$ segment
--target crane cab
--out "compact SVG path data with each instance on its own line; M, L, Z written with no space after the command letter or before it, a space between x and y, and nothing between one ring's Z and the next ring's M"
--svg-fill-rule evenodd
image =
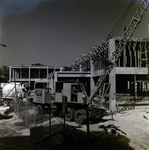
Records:
M79 85L76 83L62 83L61 87L60 85L61 89L57 89L57 92L55 94L55 102L62 102L62 98L64 95L67 99L67 102L70 103L78 103L83 104L83 100L82 98L83 94L81 90Z

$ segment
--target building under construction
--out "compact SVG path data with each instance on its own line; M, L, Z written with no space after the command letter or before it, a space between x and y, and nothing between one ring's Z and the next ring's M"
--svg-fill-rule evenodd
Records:
M113 106L110 107L115 107L116 100L119 96L123 96L126 97L126 95L132 96L137 99L138 97L143 96L148 96L149 94L149 67L148 63L149 53L149 44L148 39L136 39L132 38L127 43L120 57L116 63L116 64L107 78L105 81L110 83L109 97L113 102ZM92 66L91 69L91 75L92 85L97 83L96 82L96 78L98 78L102 71L110 62L105 62L105 57L103 56L102 58L102 55L100 61L95 61ZM117 44L121 39L122 38L113 38L108 41L108 55L109 59L112 54L116 50ZM110 108L113 109L115 108Z
M102 94L103 98L108 92L109 100L112 100L112 104L110 106L111 110L115 109L116 104L116 100L118 100L118 97L125 98L127 96L131 96L137 99L138 97L147 96L149 95L149 82L148 78L149 78L148 72L149 68L148 62L149 54L149 43L148 39L136 39L132 38L127 43L121 55L116 64L110 73L106 78L105 83L109 85L109 89L105 90L100 93L100 88L98 94ZM15 66L10 66L10 72L9 81L12 82L14 81L19 82L30 82L33 89L33 83L38 82L45 83L49 82L49 77L53 74L52 87L55 87L55 82L64 82L68 81L73 82L82 81L86 86L88 95L92 93L92 89L96 83L98 79L104 70L110 63L107 58L110 57L115 50L118 42L122 39L120 38L113 38L108 40L108 53L103 54L97 56L96 60L92 61L92 59L88 59L87 64L81 66L78 62L78 68L73 68L68 70L61 67L51 67L39 65L35 65L29 66L25 65ZM52 91L56 93L56 88L53 88ZM94 50L97 47L93 47ZM90 51L93 53L93 50ZM107 93L103 93L106 91Z
M91 102L94 97L100 97L101 99L105 97L105 92L108 92L110 105L109 107L111 111L116 111L116 101L118 95L124 95L124 97L129 96L133 96L135 100L140 96L148 96L149 93L148 70L149 69L148 64L149 50L148 46L149 44L148 39L136 39L132 38L132 36L139 23L140 23L144 14L148 7L149 3L148 1L143 0L137 10L135 14L127 27L125 28L123 36L118 38L114 38L114 31L111 32L106 40L100 45L96 47L92 47L88 54L84 54L70 65L68 68L73 68L66 70L68 69L61 70L57 72L53 70L52 78L50 79L54 79L54 85L59 80L70 80L74 79L76 81L83 82L88 89L84 89L83 94L84 93L87 100ZM20 72L17 74L21 74L22 66L18 71L15 67L10 67L10 81L12 81L12 77L17 81L18 75L17 77L15 72L16 71ZM118 29L120 24L124 19L129 10L134 5L131 3L122 16L116 25ZM32 80L30 68L29 67L28 71L29 82ZM38 78L40 78L39 73L40 75L40 69L36 68L36 74L38 74ZM47 70L45 78L49 79L49 74L48 69ZM11 72L14 72L12 76ZM20 78L24 76L19 76ZM84 81L82 80L79 79L84 79ZM60 73L65 72L67 73ZM107 85L108 83L108 89Z

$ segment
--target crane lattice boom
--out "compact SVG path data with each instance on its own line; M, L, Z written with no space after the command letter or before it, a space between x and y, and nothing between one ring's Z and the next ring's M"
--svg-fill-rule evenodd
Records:
M121 55L122 52L127 42L128 42L136 28L137 28L138 24L140 23L143 16L148 7L149 3L149 0L143 0L141 3L141 4L136 12L127 28L123 35L121 40L119 42L116 47L116 49L112 55L109 59L110 63L111 62L104 70L96 84L93 88L92 92L89 98L88 97L88 102L91 102L91 100L95 95L99 89L102 90L103 88L104 82L106 78L106 76L110 74L110 73L114 67L117 61ZM102 51L107 51L107 48L102 47Z

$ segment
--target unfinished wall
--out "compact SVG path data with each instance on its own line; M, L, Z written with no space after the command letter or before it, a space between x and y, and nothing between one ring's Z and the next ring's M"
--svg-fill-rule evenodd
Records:
M120 58L117 63L117 67L147 67L149 55L149 50L148 46L149 48L149 43L147 39L131 39L127 44L124 49ZM117 38L115 41L116 45L118 42Z

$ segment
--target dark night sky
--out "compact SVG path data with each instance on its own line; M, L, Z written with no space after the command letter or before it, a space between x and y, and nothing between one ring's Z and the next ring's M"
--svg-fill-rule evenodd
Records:
M28 65L36 63L40 63L45 65L54 66L63 66L69 64L74 61L78 57L85 53L89 52L90 47L99 45L101 41L106 39L106 38L113 28L131 1L132 0L20 0L0 0L0 43L7 44L7 48L0 46L0 66L5 65L15 65L26 64ZM142 21L133 36L139 38L142 37L148 37L149 11L147 11L144 16ZM127 26L135 12L138 5L138 0L133 9L129 13L122 27ZM122 36L122 32L121 34L116 36Z

